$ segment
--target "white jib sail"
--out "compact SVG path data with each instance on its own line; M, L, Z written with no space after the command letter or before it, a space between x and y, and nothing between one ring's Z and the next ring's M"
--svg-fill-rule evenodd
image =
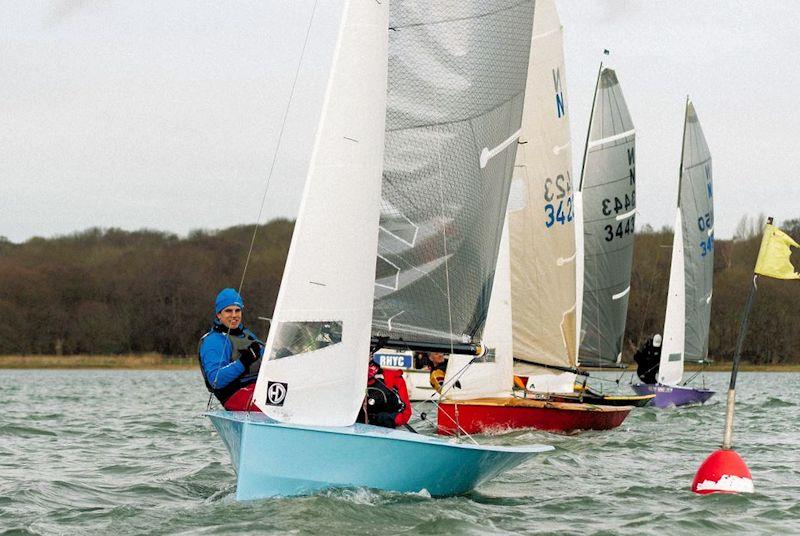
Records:
M388 2L345 0L320 120L300 208L287 260L255 393L255 402L267 415L280 421L309 425L347 426L353 423L361 406L366 387L378 231L387 85L387 50Z
M667 385L676 385L682 380L684 363L685 321L685 277L682 212L678 207L675 223L667 303L658 378L658 382Z
M508 218L506 218L503 228L484 332L484 340L485 350L483 356L451 355L448 361L445 383L447 391L445 397L449 399L469 399L483 397L510 397L513 382L512 327L510 276L509 232ZM454 385L458 380L459 388Z

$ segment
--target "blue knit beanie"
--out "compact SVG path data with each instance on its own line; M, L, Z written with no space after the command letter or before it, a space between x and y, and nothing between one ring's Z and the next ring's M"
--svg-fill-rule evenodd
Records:
M243 300L237 291L232 288L224 288L217 296L215 302L215 313L218 313L222 310L231 305L236 305L242 308L244 307Z

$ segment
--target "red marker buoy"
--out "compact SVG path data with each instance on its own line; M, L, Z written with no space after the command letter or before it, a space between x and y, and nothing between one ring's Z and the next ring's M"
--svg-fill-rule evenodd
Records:
M712 453L701 465L692 483L692 491L698 494L721 493L753 493L754 489L751 474L744 461L735 451L727 449L721 449Z

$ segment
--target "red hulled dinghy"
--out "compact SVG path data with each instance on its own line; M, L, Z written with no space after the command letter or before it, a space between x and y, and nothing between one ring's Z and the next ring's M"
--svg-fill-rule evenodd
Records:
M530 428L557 433L572 434L586 430L606 430L618 427L625 419L634 406L609 406L584 403L569 403L527 398L507 397L492 397L467 400L447 400L439 402L438 415L438 433L444 435L455 435L457 430L472 434L512 429Z

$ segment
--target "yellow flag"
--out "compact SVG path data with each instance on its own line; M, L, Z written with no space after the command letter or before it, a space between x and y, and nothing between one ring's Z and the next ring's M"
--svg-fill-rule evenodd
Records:
M800 279L800 274L794 268L790 261L791 247L800 248L800 244L796 242L788 235L771 224L767 224L764 231L758 257L754 272L761 275L779 279Z

